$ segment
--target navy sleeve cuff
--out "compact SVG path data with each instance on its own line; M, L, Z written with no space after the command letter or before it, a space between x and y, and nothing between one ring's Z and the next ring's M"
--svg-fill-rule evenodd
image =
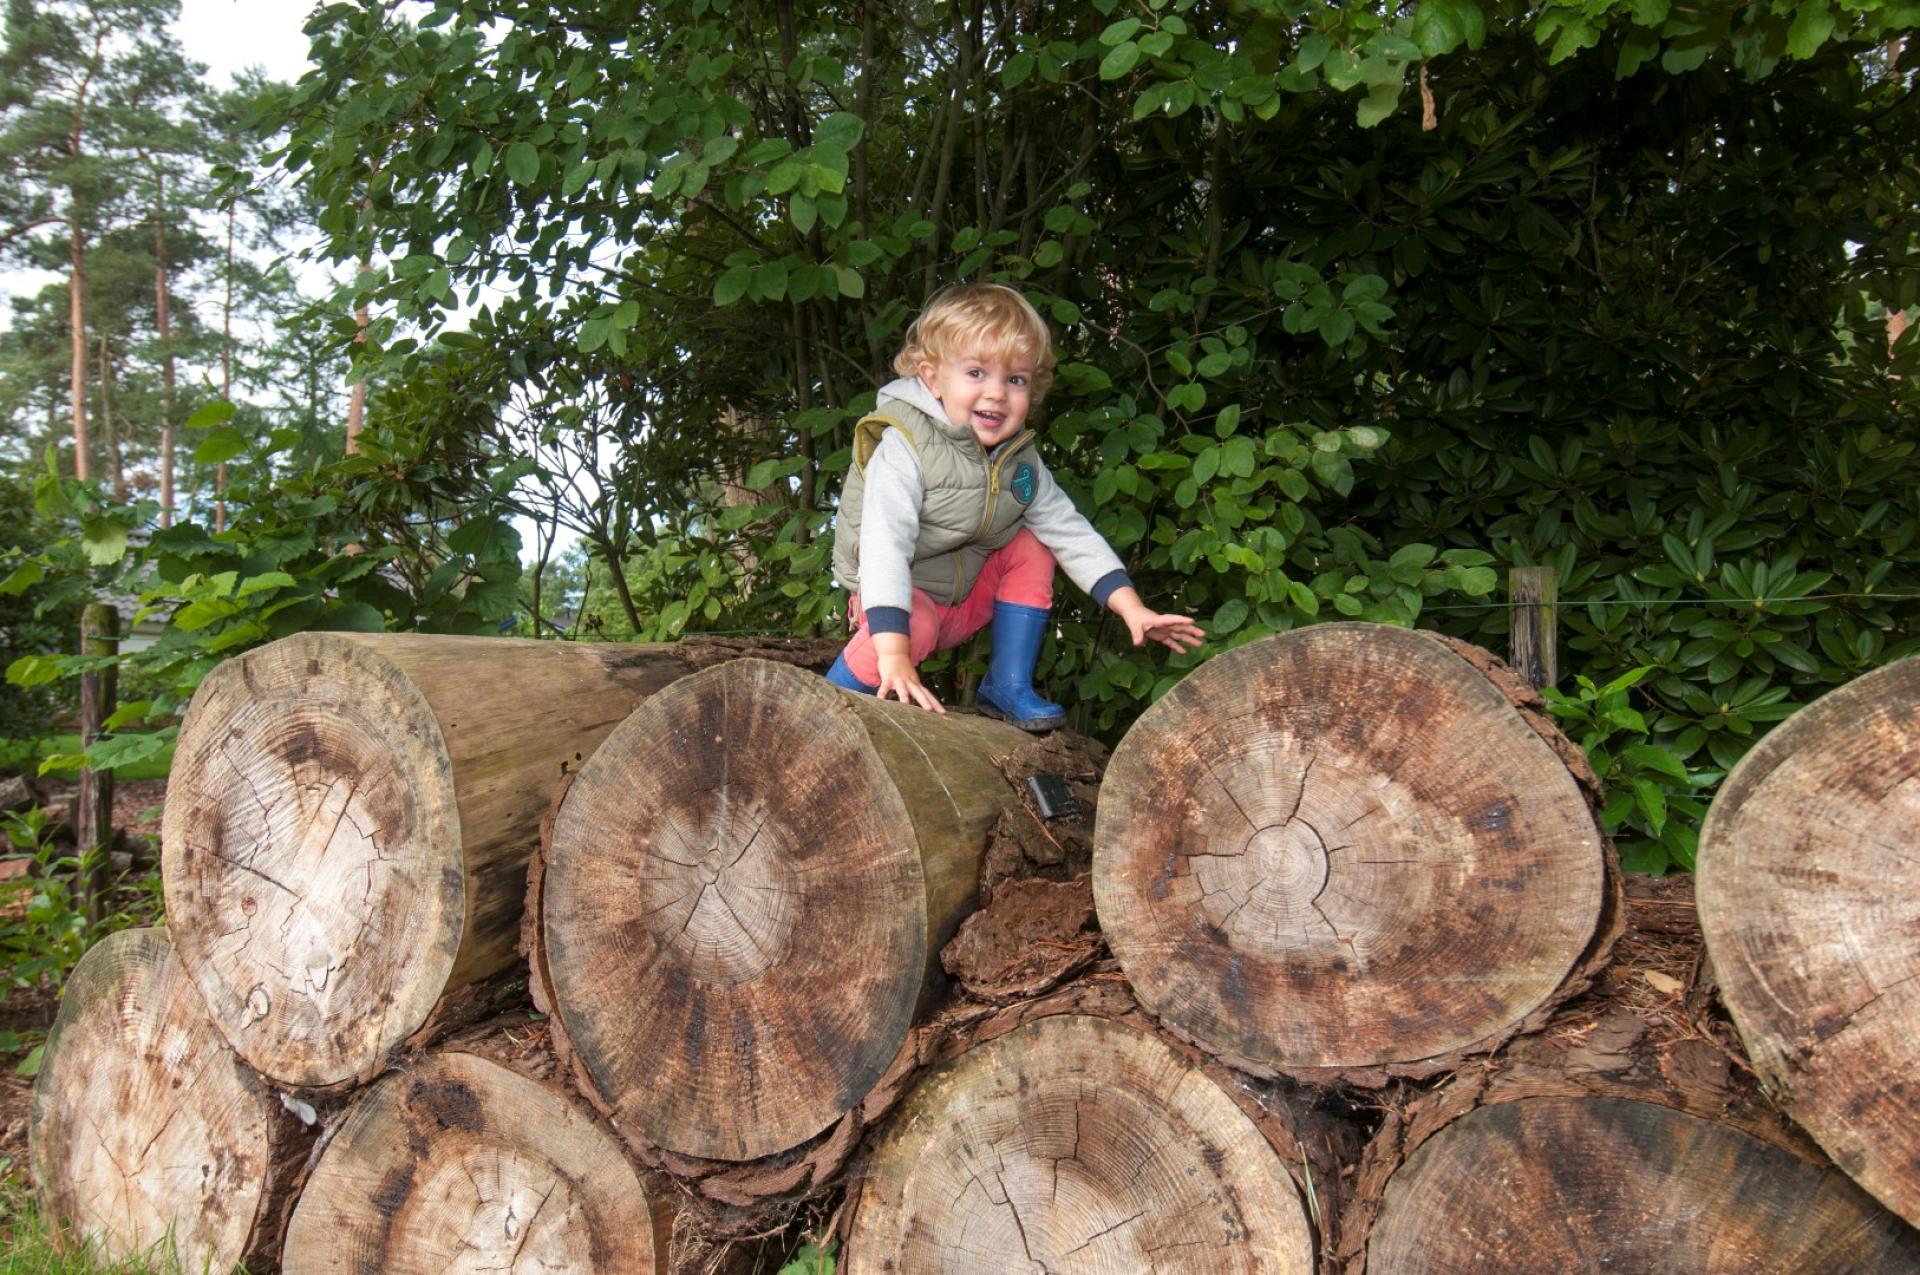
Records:
M1132 583L1126 571L1118 568L1111 571L1099 579L1090 590L1090 595L1099 606L1106 607L1110 596L1120 588L1131 587Z
M885 606L877 606L866 609L865 616L869 632L874 634L885 633L895 633L905 635L910 633L910 612L904 608Z

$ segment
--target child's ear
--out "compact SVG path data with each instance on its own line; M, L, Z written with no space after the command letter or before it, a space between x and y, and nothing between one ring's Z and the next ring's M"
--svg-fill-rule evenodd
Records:
M916 376L936 401L943 401L937 384L938 376L938 366L929 361L923 360L916 366Z

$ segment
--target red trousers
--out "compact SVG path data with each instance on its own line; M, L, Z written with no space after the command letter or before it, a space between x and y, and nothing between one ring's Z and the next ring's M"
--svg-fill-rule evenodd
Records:
M1005 546L989 555L969 594L955 606L941 605L923 590L914 589L908 635L910 659L917 665L934 652L955 647L982 629L991 619L994 602L1006 602L1044 609L1051 608L1055 561L1051 552L1025 527ZM877 656L858 593L849 602L856 629L843 654L854 677L872 686L879 681Z

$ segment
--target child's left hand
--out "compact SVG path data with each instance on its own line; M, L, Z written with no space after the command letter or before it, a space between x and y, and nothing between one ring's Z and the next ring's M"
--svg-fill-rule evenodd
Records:
M1150 640L1158 642L1176 652L1182 653L1199 647L1205 640L1205 633L1190 617L1152 612L1144 610L1125 616L1133 646L1139 646Z
M1132 644L1138 647L1151 639L1178 653L1197 648L1205 639L1204 631L1188 616L1156 613L1146 607L1135 590L1129 586L1114 591L1107 604L1127 624Z

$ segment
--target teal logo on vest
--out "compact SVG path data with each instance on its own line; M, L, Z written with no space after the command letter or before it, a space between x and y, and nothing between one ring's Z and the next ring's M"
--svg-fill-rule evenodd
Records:
M1022 505L1030 504L1035 495L1036 481L1035 472L1031 464L1022 462L1017 469L1009 485L1011 491Z

